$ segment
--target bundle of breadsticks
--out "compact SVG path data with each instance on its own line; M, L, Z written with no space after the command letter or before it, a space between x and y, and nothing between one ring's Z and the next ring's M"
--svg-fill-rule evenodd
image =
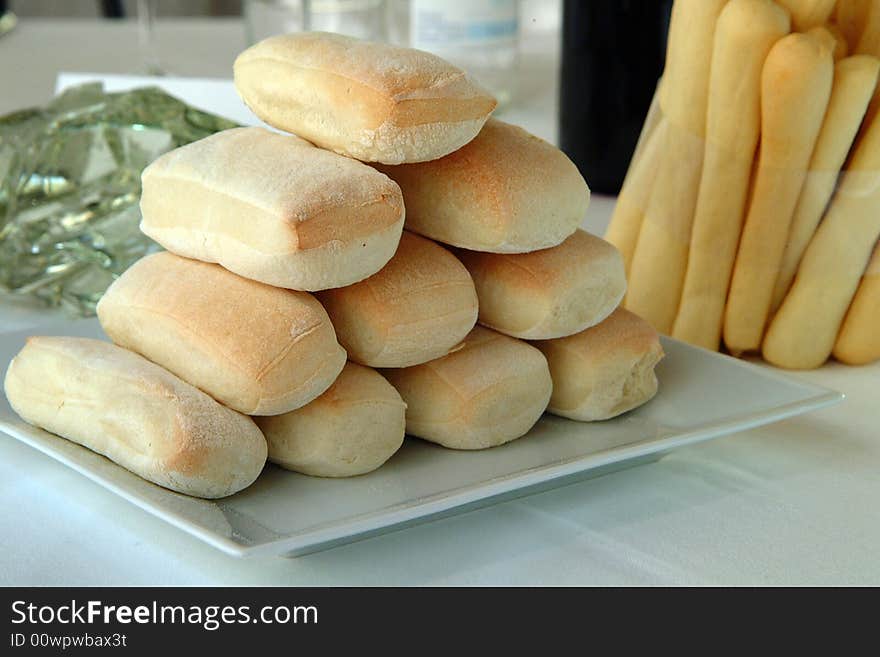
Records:
M341 477L368 473L385 463L400 447L406 433L450 448L469 450L497 446L525 435L545 411L580 421L609 419L647 402L658 390L654 366L664 355L655 329L619 305L627 288L623 260L614 246L579 229L589 202L589 189L575 166L561 151L515 126L490 118L496 101L461 70L430 54L316 32L269 38L240 54L234 66L235 85L246 104L278 133L261 128L235 128L168 152L142 172L141 229L165 249L137 262L114 282L97 306L98 319L112 342L58 337L32 337L8 368L4 387L11 404L23 419L99 452L150 481L182 493L211 498L232 494L254 482L267 460L310 476Z
M674 0L665 69L605 238L622 251L630 283L624 306L646 318L660 332L712 350L725 346L734 355L759 351L769 363L792 369L817 368L832 355L848 364L863 364L880 358L880 246L880 94L880 1L864 0Z

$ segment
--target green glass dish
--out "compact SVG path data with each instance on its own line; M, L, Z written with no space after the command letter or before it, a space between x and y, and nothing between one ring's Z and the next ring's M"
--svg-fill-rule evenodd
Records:
M107 94L100 83L89 83L66 90L45 107L22 110L0 118L0 290L9 294L33 296L52 306L61 306L74 316L89 316L108 285L132 263L158 246L139 231L140 176L143 169L162 153L222 130L237 127L235 123L194 108L158 88L150 87Z

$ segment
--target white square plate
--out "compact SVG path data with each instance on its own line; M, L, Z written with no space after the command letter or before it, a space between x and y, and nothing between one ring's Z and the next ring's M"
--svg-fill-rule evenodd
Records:
M253 486L231 497L216 501L201 500L172 492L145 481L92 451L22 422L11 409L4 395L0 402L0 429L72 468L143 509L233 556L304 554L507 499L658 458L664 451L765 424L841 401L842 394L795 380L771 370L664 338L666 357L657 368L661 388L653 401L622 417L599 423L580 423L545 415L526 437L498 448L477 452L455 452L415 439L408 439L403 447L386 465L369 475L337 480L314 478L290 472L269 464ZM29 334L103 337L97 321L89 320L0 335L0 370L3 374Z

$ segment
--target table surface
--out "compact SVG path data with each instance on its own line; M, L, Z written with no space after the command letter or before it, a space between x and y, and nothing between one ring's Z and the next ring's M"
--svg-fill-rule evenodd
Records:
M880 584L880 436L878 406L880 364L859 368L830 364L818 370L791 376L844 392L848 399L838 406L674 452L658 462L305 557L239 560L226 556L141 511L65 467L0 433L0 585L218 585L751 584ZM133 24L24 20L13 33L0 39L0 113L48 100L59 71L139 72L135 30ZM228 77L234 56L244 45L243 26L237 20L192 20L158 23L159 46L169 69L176 75ZM555 87L553 40L535 38L524 43L522 97L504 117L550 139L554 139ZM0 299L0 331L35 326L59 315L24 302ZM612 199L594 198L585 226L600 233L610 214Z

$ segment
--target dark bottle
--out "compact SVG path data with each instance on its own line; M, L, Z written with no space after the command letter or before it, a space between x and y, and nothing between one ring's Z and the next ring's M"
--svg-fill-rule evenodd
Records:
M559 145L578 167L592 190L597 193L618 194L664 65L667 32L672 0L565 0L563 8L561 68L559 110Z

